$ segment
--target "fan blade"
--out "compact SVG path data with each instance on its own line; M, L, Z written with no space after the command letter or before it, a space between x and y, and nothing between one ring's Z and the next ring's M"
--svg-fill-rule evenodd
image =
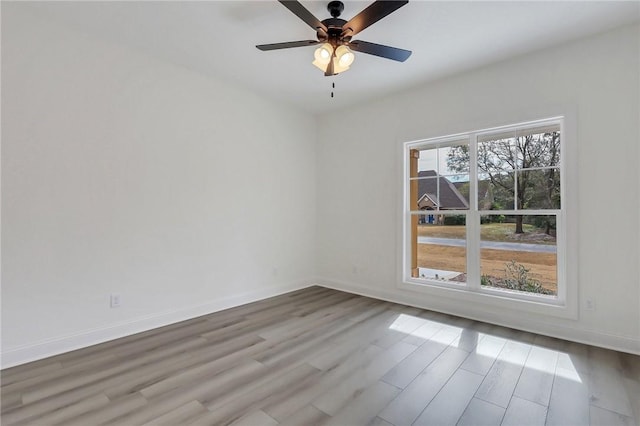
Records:
M373 43L360 40L350 41L348 47L359 52L373 55L397 61L402 62L409 58L412 53L411 51L374 43Z
M408 3L408 0L393 1L382 1L380 0L373 3L342 26L342 36L353 36Z
M327 27L310 12L298 1L282 0L278 1L311 27L315 30L321 29L325 34L328 30Z
M301 41L297 41L278 43L258 45L255 47L262 51L267 51L281 49L300 47L315 45L321 43L316 40L303 40Z

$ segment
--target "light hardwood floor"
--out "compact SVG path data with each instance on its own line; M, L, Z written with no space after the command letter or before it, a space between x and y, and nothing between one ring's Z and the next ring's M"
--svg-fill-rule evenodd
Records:
M457 425L632 425L640 422L640 357L555 339L318 287L313 287L2 371L2 424L64 425L215 424L252 425Z

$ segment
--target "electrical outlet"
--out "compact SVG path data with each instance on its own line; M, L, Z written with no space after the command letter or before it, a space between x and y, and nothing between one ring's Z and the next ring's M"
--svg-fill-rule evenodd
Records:
M587 299L585 303L585 309L589 311L595 311L596 307L595 305L595 301L591 299Z
M121 306L121 298L120 294L115 293L110 295L110 307L112 308L116 308Z

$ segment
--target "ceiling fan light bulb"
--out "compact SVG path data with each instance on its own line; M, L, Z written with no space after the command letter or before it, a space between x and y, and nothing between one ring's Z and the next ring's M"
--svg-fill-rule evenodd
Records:
M315 50L314 55L315 59L320 62L324 62L325 64L329 64L328 63L331 58L333 51L332 47L329 43L325 43L317 49Z
M345 45L340 45L336 50L336 55L339 64L343 67L348 67L354 62L355 56L351 50Z
M344 66L350 66L353 62L355 58L353 53L349 52L341 56L339 60L340 64Z

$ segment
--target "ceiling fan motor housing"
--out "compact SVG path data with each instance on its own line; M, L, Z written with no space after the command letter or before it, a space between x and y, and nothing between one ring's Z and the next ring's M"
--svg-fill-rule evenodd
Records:
M339 18L339 17L344 10L344 4L340 1L335 0L328 2L327 9L332 17L321 21L327 28L326 34L323 30L318 29L317 34L318 40L322 42L328 41L334 48L339 45L346 44L350 41L351 37L342 35L344 30L343 28L347 21Z
M317 35L319 41L327 41L334 46L345 44L349 42L351 38L350 36L342 36L343 31L343 27L347 22L346 20L335 17L333 18L329 18L321 21L327 28L327 32L321 31L323 30L318 30Z

